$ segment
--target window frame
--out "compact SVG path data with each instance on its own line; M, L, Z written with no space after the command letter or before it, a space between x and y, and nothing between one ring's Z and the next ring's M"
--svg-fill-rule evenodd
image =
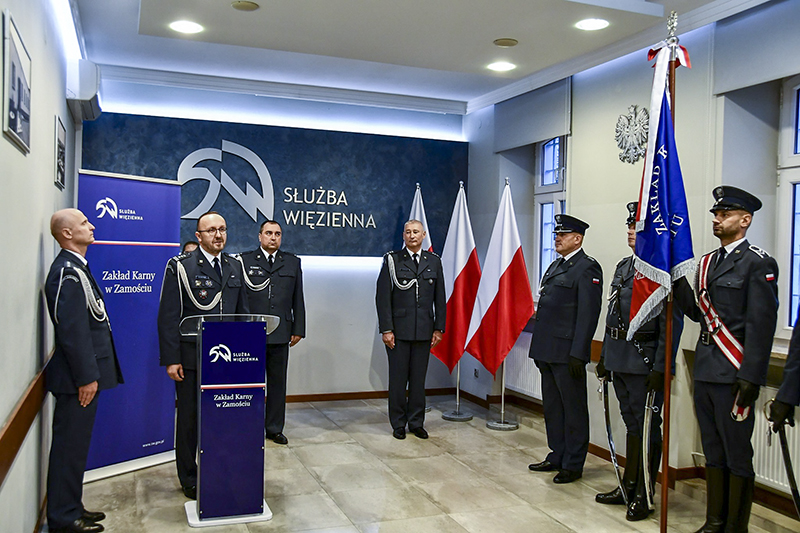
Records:
M540 282L549 263L542 265L543 253L542 247L544 238L542 225L543 205L553 203L553 215L566 212L566 162L567 136L564 135L545 140L535 144L535 150L536 160L535 165L536 173L534 177L534 201L535 205L534 218L535 222L533 234L535 255L533 265L534 269L532 289L534 301L538 303ZM544 147L555 139L559 139L559 176L558 183L550 185L541 185L544 173ZM546 237L552 238L552 234Z

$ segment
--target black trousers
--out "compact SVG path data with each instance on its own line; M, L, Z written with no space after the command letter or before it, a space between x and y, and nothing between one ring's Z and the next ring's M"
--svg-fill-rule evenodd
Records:
M614 390L619 403L621 414L626 427L627 433L643 438L645 408L647 394L646 375L613 372L613 379ZM660 408L653 413L651 420L651 446L660 446L662 438L660 427L662 422L661 407L663 400L663 392L656 393L654 405Z
M589 420L585 371L577 380L570 376L567 363L548 363L537 361L542 377L542 396L548 446L551 450L546 459L560 469L582 472L588 450L589 438Z
M284 431L285 419L286 390L289 350L289 343L268 344L266 352L266 404L265 429L267 436L273 436Z
M198 436L197 413L198 408L197 401L197 375L196 370L183 368L184 376L183 381L175 382L177 401L177 412L175 446L176 458L176 466L179 480L182 487L197 486L197 465L196 460Z
M54 394L56 401L53 418L52 428L53 432L49 458L49 466L47 480L47 518L50 529L65 527L83 515L82 494L83 480L98 403L99 391L87 408L80 405L77 394Z
M431 340L419 341L395 340L395 349L387 349L389 368L389 395L388 402L390 423L394 429L403 428L407 425L410 430L423 427L424 423L426 402L425 397L425 382L429 360ZM406 387L409 391L406 399Z
M735 397L732 393L732 384L724 384L695 381L694 386L695 408L701 434L701 439L706 460L706 466L730 470L731 474L745 478L755 477L752 461L754 452L751 442L755 418L759 414L751 411L747 419L738 423L730 416Z

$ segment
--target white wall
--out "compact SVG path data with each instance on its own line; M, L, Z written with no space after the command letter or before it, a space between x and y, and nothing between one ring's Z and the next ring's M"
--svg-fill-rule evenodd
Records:
M41 287L57 246L49 233L49 218L54 210L71 205L74 163L70 153L74 131L65 100L65 61L61 49L61 37L53 16L50 0L0 0L0 8L11 12L32 60L31 89L31 151L26 155L4 136L0 137L0 159L1 163L0 196L4 201L6 221L3 233L5 254L0 262L0 279L5 280L4 294L0 301L0 336L4 340L0 349L0 420L5 421L29 384L42 366L42 355L52 348L52 334ZM18 532L33 531L42 497L43 453L49 433L46 414L35 422L0 491L1 531ZM60 191L54 187L54 122L57 114L68 130L67 189Z

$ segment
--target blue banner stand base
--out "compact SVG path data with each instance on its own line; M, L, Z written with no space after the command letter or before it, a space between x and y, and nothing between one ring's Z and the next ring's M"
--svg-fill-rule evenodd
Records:
M230 517L215 519L207 519L201 520L198 515L198 507L196 501L189 501L185 503L185 510L187 517L189 526L195 528L239 524L255 522L268 521L273 518L273 514L267 504L266 500L264 500L264 512L260 514Z

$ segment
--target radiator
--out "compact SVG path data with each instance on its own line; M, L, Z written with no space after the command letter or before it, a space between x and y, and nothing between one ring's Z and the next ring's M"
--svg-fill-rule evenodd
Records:
M764 485L791 495L788 479L785 471L778 434L772 434L772 446L767 446L767 439L766 435L769 425L763 413L764 404L776 394L777 390L769 387L763 387L756 405L757 409L752 413L756 416L754 432L752 440L754 451L754 467L757 482ZM796 470L800 460L800 425L794 428L787 427L786 433L793 465Z
M542 396L541 391L541 376L538 369L534 363L528 356L532 334L523 331L505 360L506 369L506 388L536 399L541 400Z

